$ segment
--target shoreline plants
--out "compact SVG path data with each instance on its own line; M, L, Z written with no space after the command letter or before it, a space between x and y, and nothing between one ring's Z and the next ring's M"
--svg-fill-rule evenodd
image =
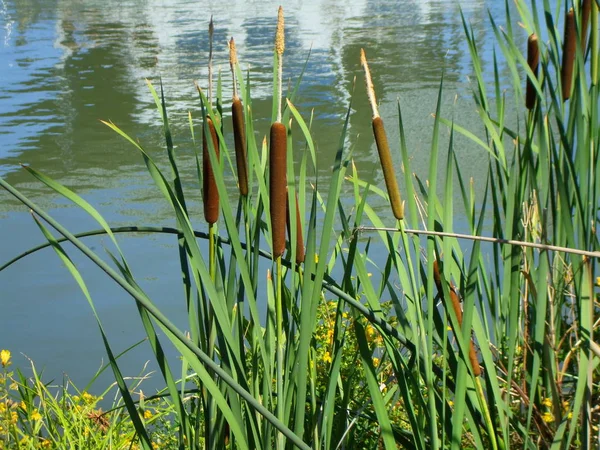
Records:
M189 120L208 231L193 229L189 198L200 194L182 183L162 85L158 91L148 82L162 122L170 173L161 171L142 145L115 124L104 122L137 149L159 191L173 211L173 228L158 228L139 224L114 229L80 196L31 167L24 167L32 176L86 211L101 229L76 236L1 178L0 185L30 209L42 233L75 279L94 312L120 395L111 415L93 410L100 436L125 426L130 448L280 449L513 448L592 449L599 445L600 402L599 287L600 162L598 1L570 2L517 2L514 10L506 3L506 28L502 28L489 16L496 39L492 83L485 82L475 34L463 15L465 38L472 57L472 93L482 128L469 131L442 109L443 75L433 122L428 181L412 176L400 101L398 108L399 143L388 142L364 50L356 59L364 68L375 137L387 192L362 180L351 156L360 149L348 146L348 121L352 108L348 105L328 187L320 193L311 124L294 105L300 79L284 94L282 76L284 47L283 10L279 9L274 56L271 138L262 140L254 133L251 88L239 65L233 37L229 44L233 82L232 123L223 107L221 77L213 96L211 42L207 96L198 84L199 106ZM82 252L134 299L165 387L158 395L169 438L158 441L133 385L125 379L81 274L69 257L69 252ZM60 448L69 429L55 419L73 408L53 409L37 374L32 381L5 371L0 397L0 448ZM175 290L188 311L187 330L178 330L137 283L118 244L119 233L170 233L177 242L182 277ZM474 192L463 176L453 140L458 132L488 155L485 192ZM106 261L84 244L86 235L107 234L113 244ZM470 235L454 234L453 216L466 216ZM499 61L506 65L511 85L509 94L500 89ZM238 179L239 197L227 191L224 166ZM390 202L390 210L379 215L369 204L382 198ZM447 160L440 158L440 135L448 131ZM165 355L179 355L182 368L173 368ZM209 239L209 255L202 254L198 239ZM506 126L508 111L517 115L515 129ZM393 166L393 150L402 162L402 172ZM226 145L233 132L235 159ZM65 387L61 397L72 403L73 397ZM345 184L353 198L340 198ZM0 266L5 271L24 254ZM385 255L377 266L369 255ZM29 443L19 442L25 432L31 434ZM27 398L25 411L13 408ZM492 235L482 236L484 222ZM403 202L397 182L403 183Z

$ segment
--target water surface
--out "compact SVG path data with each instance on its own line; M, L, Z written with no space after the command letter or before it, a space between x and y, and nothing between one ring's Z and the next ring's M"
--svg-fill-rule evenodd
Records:
M200 115L194 80L206 88L208 48L208 19L215 15L215 64L222 69L224 97L231 96L226 41L234 36L242 65L252 78L254 115L257 121L258 143L270 125L273 35L278 2L230 0L225 9L222 2L192 2L180 0L89 0L85 2L70 0L1 0L0 9L0 175L45 208L74 232L98 227L87 216L38 184L19 165L27 163L80 193L113 225L174 225L169 210L152 183L136 150L98 121L110 120L140 141L154 158L164 161L162 129L144 79L163 82L178 155L182 164L185 186L196 200L191 205L199 229L203 226L187 114ZM355 147L354 156L361 176L383 187L370 127L370 118L359 60L360 47L366 49L390 142L397 143L397 101L402 105L414 172L426 179L432 122L441 74L445 71L444 112L467 125L477 119L467 80L472 71L457 2L452 0L341 1L309 0L286 5L286 45L284 77L293 85L310 55L296 105L307 120L314 110L314 134L319 156L318 176L322 185L326 185L344 117L353 94L348 143ZM32 358L52 378L65 371L81 384L89 379L105 356L91 311L73 280L50 249L24 259L0 274L0 348L10 348L20 366L26 361L20 352ZM178 265L172 237L129 236L119 239L142 286L176 323L185 328L182 293L177 281ZM133 302L76 252L70 254L79 265L117 353L143 337ZM0 263L44 240L27 210L5 192L0 192ZM460 3L479 41L486 78L491 79L493 36L487 20L488 9L501 24L504 6L495 1L467 0ZM456 149L465 173L481 185L488 156L459 138ZM127 375L136 375L149 356L147 346L130 354L123 368ZM105 237L85 241L100 253L110 244ZM501 64L503 80L508 80Z

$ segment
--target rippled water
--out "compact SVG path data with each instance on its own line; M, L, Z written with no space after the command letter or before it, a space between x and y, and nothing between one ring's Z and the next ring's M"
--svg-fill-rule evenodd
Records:
M0 1L0 175L44 206L74 232L98 227L83 214L44 189L19 168L20 163L29 164L77 191L101 211L113 226L134 223L172 225L166 205L160 199L135 150L98 121L110 120L141 141L157 159L163 155L161 127L144 78L157 82L162 76L178 153L184 166L186 188L195 189L193 156L187 123L187 111L199 116L199 103L193 80L206 87L209 17L215 15L215 63L222 68L224 97L231 95L226 40L234 36L242 66L250 72L259 142L269 125L271 108L272 53L277 1L192 2L181 0ZM345 113L354 89L349 137L361 176L382 184L370 128L370 117L359 62L359 49L365 47L391 142L397 142L397 100L402 104L415 173L426 177L432 120L442 69L445 73L444 110L466 124L477 118L466 77L472 72L456 0L408 1L361 1L309 0L286 5L286 45L284 77L293 85L310 55L296 105L306 118L314 110L314 133L319 155L319 175L325 184ZM28 258L0 273L0 346L31 357L54 377L64 370L78 379L88 380L104 354L90 311L74 282L49 250ZM123 237L124 250L146 291L185 328L180 293L171 291L179 270L170 239L154 237ZM117 351L124 348L142 336L132 302L98 272L75 254ZM5 192L0 192L0 263L43 240L28 212ZM460 3L479 40L486 78L491 79L493 36L488 24L488 10L502 24L503 2L469 0ZM487 162L486 155L461 141L457 149L467 176L478 174ZM149 354L140 351L131 355L125 368L135 374ZM106 239L90 239L88 243L101 252ZM199 203L190 205L199 212Z

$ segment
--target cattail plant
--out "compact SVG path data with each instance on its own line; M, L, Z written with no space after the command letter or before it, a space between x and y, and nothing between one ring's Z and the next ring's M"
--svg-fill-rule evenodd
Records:
M491 448L498 449L498 442L496 436L496 432L489 410L481 381L481 370L472 336L469 341L469 360L473 371L476 390L487 428L488 436L490 440ZM457 319L458 326L462 328L463 316L460 300L456 288L451 282L449 287L450 300ZM444 294L441 276L438 261L434 260L433 267L434 281L440 297L444 300ZM500 448L505 448L500 438ZM462 331L454 329L455 335ZM443 305L447 308L445 300Z
M277 120L272 125L270 131L270 206L272 235L273 257L277 258L281 256L285 249L286 210L287 164L287 131L285 126L282 122L282 74L284 45L284 29L283 8L279 7L277 28L275 42L275 49L277 57L278 67L277 84L278 82L277 97L278 107Z
M451 283L449 287L450 298L457 320L459 326L462 326L463 318L462 310L459 297L455 287ZM470 342L469 357L473 372L477 378L482 374L473 340L471 337ZM439 267L437 259L433 264L435 285L441 298L444 299L444 294ZM458 330L454 331L458 333Z
M392 162L391 155L383 122L379 114L373 85L370 72L366 58L365 52L361 48L361 64L364 70L367 93L372 111L372 126L386 185L392 208L393 213L397 220L402 220L404 216L403 206Z
M244 196L248 196L248 178L247 155L244 119L244 114L243 105L238 94L235 68L237 64L237 56L235 44L233 36L229 42L230 65L232 74L233 84L232 116L234 139L235 151L240 195Z
M561 73L562 88L563 102L569 99L572 86L573 72L576 49L576 35L575 20L573 8L568 11L565 20Z
M304 262L305 256L305 251L303 239L303 234L301 224L301 219L299 206L298 195L296 191L295 200L296 222L296 238L295 245L296 253L295 258L296 264L300 264ZM286 204L287 205L286 210L287 221L288 237L291 243L292 237L292 230L291 209L289 203L289 197L286 196L287 201Z
M269 167L270 185L269 185L272 244L273 257L277 264L276 305L276 337L277 341L276 360L276 387L277 397L276 412L277 418L283 421L284 417L285 394L283 386L284 358L284 347L285 337L283 327L283 291L282 286L283 280L281 259L285 249L286 207L288 197L287 192L287 130L282 121L282 88L284 40L284 24L283 9L280 5L278 12L278 19L275 40L275 52L277 59L277 93L276 97L277 105L277 117L270 129L270 144ZM276 446L278 450L283 450L285 446L283 435L279 434Z
M534 33L528 37L528 47L527 58L528 66L536 77L538 73L539 59L539 48L537 35ZM527 78L526 89L526 98L525 102L526 108L530 110L534 107L537 95L536 91L530 78Z

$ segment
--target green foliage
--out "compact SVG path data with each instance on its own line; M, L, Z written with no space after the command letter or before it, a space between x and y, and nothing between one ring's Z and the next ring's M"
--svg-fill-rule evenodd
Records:
M136 304L165 385L156 422L148 423L124 380L99 317L95 316L129 421L124 421L121 408L108 418L109 430L122 431L143 448L152 448L159 434L165 446L175 448L384 448L591 448L597 440L600 417L599 345L595 343L600 311L598 300L600 128L598 110L598 4L592 4L590 37L582 27L579 3L574 4L578 34L574 70L570 99L563 102L561 66L562 39L556 25L564 20L563 7L553 11L545 0L542 10L516 3L523 29L513 29L510 15L504 30L490 16L499 52L494 54L494 81L486 82L475 36L464 16L464 30L473 61L473 99L483 130L467 130L441 109L442 81L432 129L432 145L428 181L405 175L406 218L387 228L392 212L378 213L372 206L387 194L362 180L348 144L349 104L325 196L316 177L316 157L310 123L293 104L296 88L288 95L281 122L288 127L287 157L288 201L291 206L299 198L300 220L290 213L288 252L283 259L275 259L260 245L272 243L268 181L268 147L254 131L250 88L237 65L235 69L245 110L249 183L249 195L234 199L222 168L233 163L227 144L231 128L222 106L215 109L199 88L199 109L189 115L192 138L206 132L208 118L216 125L221 159L211 138L206 145L220 200L220 221L206 234L191 227L199 213L189 210L186 199L197 192L182 183L168 118L166 96L148 83L162 121L170 176L162 171L143 146L115 124L105 123L135 146L159 191L173 211L174 228L130 227L112 229L93 207L67 188L28 167L33 176L86 211L112 240L111 266L36 205L0 178L0 185L32 210L42 232L94 307L84 280L61 244L68 240L136 300ZM118 232L174 233L181 265L182 300L188 311L188 330L178 330L138 286L117 243ZM36 375L33 389L21 375L19 396L27 404L27 420L0 444L27 437L55 439L51 425L41 430L31 416L42 407L45 389ZM484 191L476 193L463 174L453 141L458 132L489 155ZM531 33L548 37L540 45L540 64L537 76L520 50ZM410 154L399 104L400 151L404 174L410 174ZM505 60L511 81L510 96L502 93L497 59ZM179 374L166 362L164 344L174 348L183 361ZM525 110L524 79L528 78L538 97L532 110ZM442 126L449 128L446 166L440 171ZM456 214L465 217L471 236L453 234ZM298 231L302 229L307 255L304 263L296 261ZM194 145L197 157L197 186L202 186L201 147ZM485 247L479 239L485 224L493 231ZM197 241L209 238L210 254L203 254ZM78 404L65 388L61 397ZM53 237L47 224L64 237ZM228 103L218 93L217 106ZM73 434L86 439L85 432L78 429ZM463 204L454 204L455 191Z

